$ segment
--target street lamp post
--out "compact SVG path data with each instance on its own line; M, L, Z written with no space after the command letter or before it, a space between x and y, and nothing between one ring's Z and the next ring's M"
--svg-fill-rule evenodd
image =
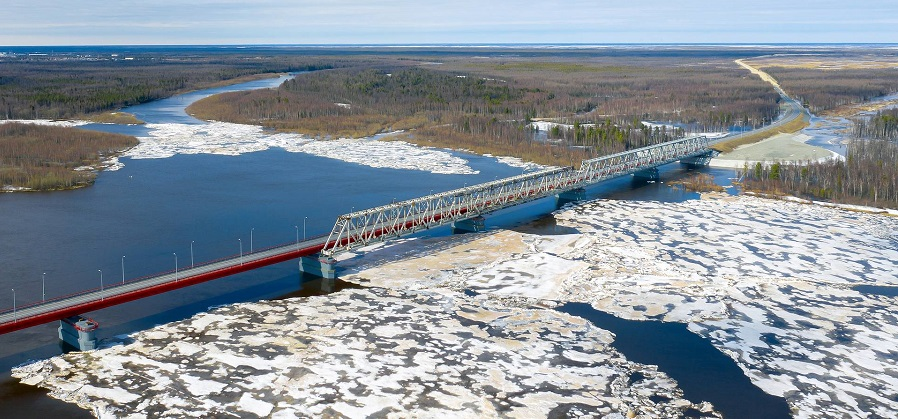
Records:
M254 252L253 251L253 236L254 228L251 228L250 245L250 253Z
M42 273L42 301L45 301L45 295L46 297L45 288L45 278L46 272Z
M306 227L307 217L304 217L303 224L303 241L307 240L306 239Z
M296 245L298 251L299 249L299 227L295 225L296 237Z
M98 271L100 275L100 290L101 294L102 294L103 290L103 277L102 270L98 269ZM101 300L105 298L101 295Z
M243 265L243 258L242 243L242 239L240 238L238 238L238 240L240 248L240 264Z
M194 246L194 241L192 240L190 245L191 257L191 268L194 267L194 249L193 244Z
M125 257L123 254L121 261L122 279L122 284L126 283L125 282L125 274L124 263Z
M174 276L175 274L175 280L178 281L178 263L177 254L173 252L175 264L175 271Z
M16 297L14 288L10 290L12 290L13 298L13 305L14 311L13 309L14 315L14 322L17 322L16 302Z

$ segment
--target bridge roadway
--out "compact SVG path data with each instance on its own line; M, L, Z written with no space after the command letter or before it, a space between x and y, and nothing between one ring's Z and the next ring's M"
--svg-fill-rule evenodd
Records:
M205 263L188 268L136 279L45 301L15 307L0 312L0 334L6 333L90 312L115 305L301 257L319 254L331 258L337 254L359 247L456 221L462 220L545 197L584 187L611 178L654 168L674 161L697 157L710 152L711 141L704 137L692 137L584 161L578 171L571 167L549 169L350 213L339 216L330 235L273 247Z
M297 243L272 247L254 252L196 265L176 272L172 271L128 281L108 284L101 289L97 288L66 296L16 307L0 314L0 334L6 333L81 314L208 281L320 252L324 245L327 237L321 236Z

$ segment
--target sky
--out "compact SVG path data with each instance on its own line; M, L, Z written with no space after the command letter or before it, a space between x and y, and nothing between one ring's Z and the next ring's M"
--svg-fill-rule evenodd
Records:
M420 44L579 43L588 44L637 43L898 43L898 2L894 0L730 0L573 0L569 1L409 0L331 0L327 1L291 0L78 0L4 0L0 17L0 45L13 46L46 45L193 45L274 44Z

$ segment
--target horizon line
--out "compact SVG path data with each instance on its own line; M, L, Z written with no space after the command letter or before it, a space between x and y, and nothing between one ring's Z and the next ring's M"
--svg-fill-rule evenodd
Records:
M774 43L766 42L670 42L662 43L640 42L586 43L555 43L551 42L543 43L504 43L500 42L492 43L488 42L476 43L449 43L314 43L306 44L272 43L220 44L77 44L33 45L0 45L0 48L38 48L71 47L214 47L244 48L249 47L306 47L323 48L346 47L366 48L375 47L406 48L451 47L556 47L603 47L626 46L697 46L712 47L716 46L729 47L772 47L795 46L898 46L898 43L886 42L780 42Z

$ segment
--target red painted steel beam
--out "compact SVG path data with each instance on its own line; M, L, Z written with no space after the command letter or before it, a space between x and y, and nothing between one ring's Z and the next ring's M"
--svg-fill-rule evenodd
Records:
M145 288L107 297L101 300L96 300L25 318L20 318L16 321L0 324L0 335L77 315L82 315L86 313L178 289L247 271L317 253L323 249L324 244L316 246L283 253L266 258L241 264L237 264L217 270L160 284Z

